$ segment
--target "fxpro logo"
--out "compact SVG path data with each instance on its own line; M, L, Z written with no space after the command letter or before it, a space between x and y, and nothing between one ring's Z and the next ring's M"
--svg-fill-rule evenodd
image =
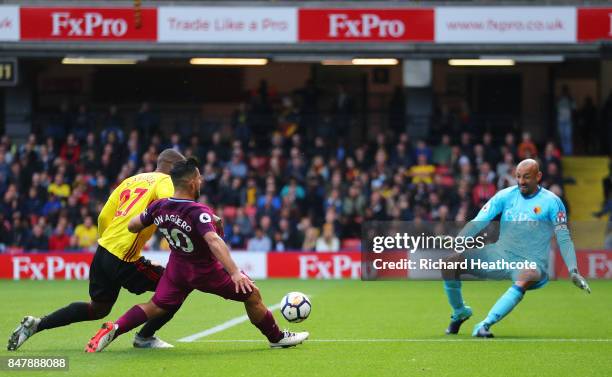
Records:
M299 277L302 279L312 278L323 279L335 279L348 278L357 279L360 277L361 265L360 260L355 260L346 255L335 255L323 258L313 255L299 256Z
M77 279L75 280L87 279L89 276L89 265L85 262L69 262L58 256L45 257L43 261L38 262L33 260L27 256L17 256L12 258L13 270L13 280L27 279L38 280L53 280L57 278L68 280Z
M128 30L128 24L126 20L118 18L105 18L101 13L93 12L85 12L82 17L71 17L71 12L55 12L51 14L52 20L52 36L66 36L89 37L97 36L108 37L120 37L125 35Z
M402 37L405 32L405 23L398 19L382 19L379 15L368 13L361 14L359 18L355 19L351 19L347 14L339 13L333 13L328 15L329 21L329 37L362 38L368 38L372 37L385 38L389 37L398 38Z

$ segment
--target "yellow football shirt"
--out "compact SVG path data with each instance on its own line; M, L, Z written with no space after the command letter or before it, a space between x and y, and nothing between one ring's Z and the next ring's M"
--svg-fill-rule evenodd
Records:
M74 235L78 238L78 245L83 248L88 248L96 243L97 238L98 234L96 226L92 226L88 228L83 224L81 224L76 227L74 231Z
M113 191L98 218L98 230L100 237L97 243L123 261L132 262L140 258L141 249L155 231L156 227L147 227L137 234L129 232L127 228L129 222L133 217L141 214L152 201L173 196L174 188L169 175L157 172L139 174L126 179Z

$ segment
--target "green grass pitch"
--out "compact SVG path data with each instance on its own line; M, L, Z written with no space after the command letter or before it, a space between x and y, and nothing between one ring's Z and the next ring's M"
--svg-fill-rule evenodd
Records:
M612 281L592 281L592 295L586 295L566 281L554 281L542 289L528 293L519 307L493 329L497 339L489 340L473 339L469 336L473 325L484 317L493 303L509 286L508 282L464 282L464 297L474 310L474 317L465 324L460 335L451 337L443 335L448 322L450 311L440 282L395 281L391 282L269 280L258 282L267 305L277 304L286 292L294 290L302 291L312 296L313 310L309 319L300 324L288 324L276 310L275 315L282 328L311 331L311 339L297 348L277 350L269 349L265 340L251 324L246 322L191 343L177 342L181 338L205 330L244 314L243 305L197 292L193 293L173 320L159 332L160 337L174 344L176 348L161 350L138 350L131 347L133 333L125 334L100 354L85 354L82 350L103 321L85 322L37 334L16 352L7 352L4 343L0 356L68 356L70 368L68 372L0 372L0 376L146 376L379 376L601 376L612 375ZM72 301L87 299L87 282L0 281L0 301L2 305L0 333L4 342L24 314L40 316ZM149 299L150 294L135 296L123 291L108 320L113 320L133 305Z

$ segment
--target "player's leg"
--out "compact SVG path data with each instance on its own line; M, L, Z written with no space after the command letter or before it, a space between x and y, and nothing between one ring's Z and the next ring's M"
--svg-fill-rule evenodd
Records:
M7 348L9 350L16 350L27 340L38 332L68 325L73 323L100 319L109 314L118 296L120 288L106 272L106 268L111 261L106 256L107 251L98 248L90 266L90 275L89 290L91 302L74 302L47 315L40 318L32 316L25 316L19 325L10 336Z
M101 328L90 340L86 346L85 352L100 352L116 338L122 334L130 331L151 319L157 318L167 313L165 310L157 306L151 300L147 303L135 305L114 322L107 322L103 324Z
M125 270L122 275L122 286L131 292L136 294L140 294L147 291L155 291L158 284L165 270L162 266L154 264L142 256L138 261L130 264ZM155 336L156 331L169 322L176 312L167 310L164 314L150 319L134 337L133 346L137 348L169 348L173 346Z
M300 344L309 337L309 332L303 332L295 333L285 330L281 331L271 311L265 306L258 288L256 288L251 292L242 293L235 290L235 286L229 274L219 265L215 271L209 271L203 283L195 288L203 292L215 294L229 300L243 302L248 316L252 324L259 329L262 334L267 338L272 348L283 347L291 347Z
M459 269L442 269L442 276L444 280L444 289L449 303L453 311L451 315L451 320L447 329L446 330L446 334L457 334L459 331L462 324L472 316L472 311L470 307L465 305L462 295L462 283L460 279L462 271ZM456 254L445 260L449 262L462 262L466 258L461 254Z
M100 352L111 342L118 336L129 331L150 320L165 316L169 312L176 312L190 293L192 289L185 289L180 287L171 280L171 273L166 273L161 278L154 295L150 301L145 304L135 305L114 322L108 322L103 324L101 329L90 339L85 349L86 352Z
M475 326L472 335L473 336L492 339L493 335L490 329L494 324L500 321L510 313L522 300L526 291L540 285L545 281L539 271L535 270L526 270L521 272L517 280L497 301L490 310L486 318Z

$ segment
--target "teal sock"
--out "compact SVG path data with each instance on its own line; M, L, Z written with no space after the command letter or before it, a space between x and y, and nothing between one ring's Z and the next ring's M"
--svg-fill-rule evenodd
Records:
M461 290L462 285L461 281L457 280L444 280L444 287L449 303L453 309L455 314L465 308Z
M513 309L522 299L524 295L524 290L520 287L513 285L501 296L491 309L486 318L484 322L488 327L498 322L513 310Z

